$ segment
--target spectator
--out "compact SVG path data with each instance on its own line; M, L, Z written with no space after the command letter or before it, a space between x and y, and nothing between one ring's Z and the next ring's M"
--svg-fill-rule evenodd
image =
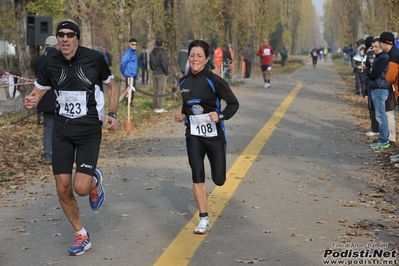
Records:
M107 51L105 47L102 47L102 53L104 57L105 61L106 61L109 68L112 66L112 55L108 52Z
M243 55L246 68L245 69L245 78L249 79L251 74L252 63L253 55L253 51L251 45L248 43L244 48Z
M43 163L46 165L52 165L52 138L54 121L56 97L54 89L51 88L49 92L45 94L37 106L37 111L43 113L43 144L44 148L43 153ZM35 75L37 77L41 67L46 60L53 55L58 52L59 46L57 38L54 36L49 36L45 41L45 50L44 54L37 58L34 63Z
M365 79L366 87L366 93L368 97L368 106L369 114L371 125L370 129L366 132L366 136L367 136L371 137L379 134L378 122L376 121L375 114L375 110L372 102L372 98L371 93L370 84L368 81L367 74L366 77L366 81ZM372 46L372 42L374 38L374 37L370 36L365 39L366 51L367 60L366 63L366 74L370 72L375 56Z
M147 84L148 82L149 75L148 70L148 54L146 46L142 46L142 51L140 55L140 65L142 72L142 84Z
M215 67L215 71L214 73L220 76L221 76L221 69L223 61L223 51L221 47L219 46L215 49L213 57L214 57Z
M393 110L394 110L396 103L396 99L399 95L398 86L399 64L399 49L395 45L395 40L394 35L390 32L382 32L379 39L382 51L386 52L389 57L389 61L388 70L386 74L386 79L391 85L390 94L396 93L389 102L389 109L386 110L389 112L389 119L390 131L389 142L396 142L396 133L395 118Z
M165 91L166 80L168 73L168 64L169 64L167 55L163 48L164 42L162 38L158 38L156 41L156 47L151 51L150 56L150 67L152 71L153 75L154 91L153 104L155 113L162 113L169 112L163 108L163 95Z
M389 130L388 121L386 113L386 101L388 98L390 88L391 90L391 85L386 80L386 75L388 68L388 64L389 56L385 52L381 50L379 40L380 39L376 38L372 41L372 45L375 56L371 70L368 74L370 90L374 108L375 108L375 113L379 128L379 136L378 140L370 145L370 149L386 148L390 147L389 138Z
M364 98L366 95L366 87L365 83L366 75L365 69L366 71L366 63L367 57L365 53L365 47L361 47L359 50L359 54L354 56L352 65L354 70L355 78L355 95L358 96L361 94Z
M138 43L137 39L133 38L132 37L129 41L129 46L122 56L120 64L120 70L125 79L126 88L129 88L131 92L130 107L134 107L133 103L135 90L131 88L135 88L136 86L136 80L138 72L138 61L136 48ZM128 98L126 98L126 105L128 105Z
M347 54L348 54L350 61L351 66L353 64L352 60L353 62L353 57L355 54L354 49L352 44L349 44L348 50Z
M234 52L232 48L232 46L229 42L228 47L230 54L231 58L230 71L231 75L234 75L235 67L235 59Z
M227 78L231 78L232 76L231 77L232 56L231 54L229 45L226 45L226 47L224 51L223 52L224 71L224 77Z
M281 58L281 66L284 67L286 63L288 57L288 53L285 47L285 45L280 52Z

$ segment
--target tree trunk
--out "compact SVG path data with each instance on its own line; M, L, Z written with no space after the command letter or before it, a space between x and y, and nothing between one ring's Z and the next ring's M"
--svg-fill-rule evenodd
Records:
M31 79L35 78L34 69L33 64L35 56L31 51L37 51L35 46L28 49L26 42L27 30L27 13L26 4L24 0L14 0L15 10L16 42L19 67L21 72L20 75L25 78L29 78ZM33 87L29 88L26 86L18 86L18 89L21 93L23 97L28 94Z
M166 41L167 51L169 62L169 68L168 70L170 74L168 78L173 85L177 84L180 78L180 74L177 56L178 52L177 51L176 26L175 28L176 23L174 15L174 0L165 0L164 3L165 21L166 37Z
M126 1L124 0L119 0L118 3L118 24L119 26L115 29L117 30L118 42L118 48L120 56L118 61L120 62L121 58L123 55L128 46L128 41L130 37L126 35L131 33L130 32L130 22L129 18L126 13L126 9L128 8L126 5ZM120 71L118 71L120 80L119 87L120 92L123 93L126 89L125 79ZM118 70L120 69L118 65ZM116 62L115 59L114 62Z
M146 7L145 5L146 11L146 22L147 42L147 46L148 56L149 56L155 45L156 38L155 35L155 30L154 13L155 13L152 7L152 3L150 1L146 1ZM148 66L149 78L149 84L152 84L152 72L150 68L150 66Z
M80 45L85 46L83 47L93 48L92 41L91 31L90 14L90 5L88 1L86 0L77 0L78 12L78 21L80 32Z

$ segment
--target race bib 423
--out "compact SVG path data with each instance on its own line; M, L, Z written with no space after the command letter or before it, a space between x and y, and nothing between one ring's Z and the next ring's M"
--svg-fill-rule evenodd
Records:
M59 113L61 115L65 117L72 118L76 118L84 116L87 114L86 96L86 92L84 91L59 91L58 102L60 106Z

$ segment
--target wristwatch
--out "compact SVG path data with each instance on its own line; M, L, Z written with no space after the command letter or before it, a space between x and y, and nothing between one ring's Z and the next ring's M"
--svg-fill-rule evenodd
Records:
M108 115L109 116L114 117L112 118L117 119L117 114L113 112L109 112Z
M219 115L218 113L219 121L219 122L223 122L225 119L224 115L221 113Z

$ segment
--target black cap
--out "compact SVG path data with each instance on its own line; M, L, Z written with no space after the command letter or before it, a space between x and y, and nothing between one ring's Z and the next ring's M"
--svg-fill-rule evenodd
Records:
M384 32L380 34L379 40L382 44L383 43L387 44L392 45L394 44L395 40L393 33L389 32Z

